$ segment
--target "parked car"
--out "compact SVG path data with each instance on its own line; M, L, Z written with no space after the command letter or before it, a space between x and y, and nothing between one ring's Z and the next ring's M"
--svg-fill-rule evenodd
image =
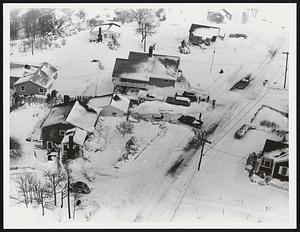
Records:
M198 99L195 93L184 91L182 95L184 97L186 97L190 99L192 103L193 102L197 102L198 100Z
M230 90L239 89L243 89L245 88L249 85L250 81L250 77L252 76L248 75L247 77L242 79L233 86Z
M245 136L245 135L249 129L254 129L254 127L250 125L246 124L245 124L237 131L236 132L234 136L235 138L240 139Z
M245 34L239 33L235 33L233 34L229 34L229 37L232 38L237 38L244 37L242 38L247 39L247 35Z
M75 183L72 183L71 186L71 190L72 192L81 193L87 194L90 193L90 190L87 184L83 182L79 181Z
M190 106L190 104L191 100L189 98L178 96L174 97L167 97L166 100L167 103L176 105L189 106Z
M139 95L138 93L137 99L141 101L161 101L161 102L165 101L165 97L160 95L150 93L146 91L142 90L140 90Z
M182 122L181 123L189 125L194 127L199 128L202 126L203 122L199 120L198 120L194 117L187 115L182 115L182 116L178 118L178 121Z

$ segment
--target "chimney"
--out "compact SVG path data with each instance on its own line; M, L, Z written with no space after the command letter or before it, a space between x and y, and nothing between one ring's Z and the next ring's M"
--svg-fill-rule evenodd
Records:
M152 57L153 53L153 46L149 46L149 51L148 56L151 57Z
M63 100L64 103L68 103L70 99L69 95L64 95Z

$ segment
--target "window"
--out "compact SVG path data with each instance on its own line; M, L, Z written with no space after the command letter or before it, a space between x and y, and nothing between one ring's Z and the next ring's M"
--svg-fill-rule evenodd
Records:
M116 117L116 114L118 113L113 112L112 115Z
M51 141L47 141L47 149L51 149L53 146L53 142Z
M23 93L25 90L25 86L21 86L21 88L20 88Z
M63 145L63 149L65 152L68 148L68 145L64 144L66 145Z
M63 130L59 130L59 134L60 136L64 136L65 135L65 131Z
M280 166L279 169L278 173L283 176L288 176L288 168L283 166Z
M264 158L262 164L262 166L270 168L272 167L272 161L273 160Z
M169 83L169 80L163 80L164 83Z
M43 88L39 88L39 93L44 93L44 89Z

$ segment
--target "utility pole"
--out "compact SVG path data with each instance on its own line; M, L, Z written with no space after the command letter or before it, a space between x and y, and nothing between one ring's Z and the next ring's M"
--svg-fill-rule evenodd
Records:
M282 52L282 54L286 54L286 66L285 73L284 86L284 90L286 86L286 83L287 72L288 58L289 52Z
M210 68L210 73L211 75L214 58L215 52L216 45L215 47L216 42L217 41L215 41L213 54ZM216 40L217 40L219 36L220 29L219 27L218 34Z
M206 139L206 132L202 132L201 137L201 149L200 158L198 166L198 172L200 169L201 163L203 154L204 148L205 143L207 143L211 144L211 142L207 140Z

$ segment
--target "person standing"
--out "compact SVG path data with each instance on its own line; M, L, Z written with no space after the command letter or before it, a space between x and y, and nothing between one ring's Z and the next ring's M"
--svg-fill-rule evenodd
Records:
M212 100L212 108L215 109L215 106L216 100Z
M102 31L100 26L99 29L99 30L97 42L102 42Z

